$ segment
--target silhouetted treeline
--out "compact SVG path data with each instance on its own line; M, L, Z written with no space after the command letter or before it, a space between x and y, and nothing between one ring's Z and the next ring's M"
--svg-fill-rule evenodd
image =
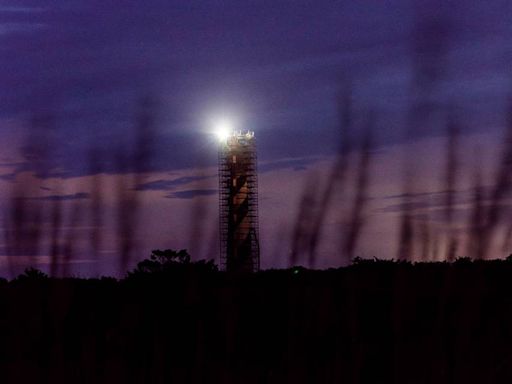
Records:
M3 332L0 348L0 374L2 382L94 383L384 383L509 383L512 378L512 367L510 357L512 310L512 261L472 261L460 258L453 263L419 263L356 259L351 267L321 271L298 268L265 271L246 275L231 275L217 270L212 264L191 262L186 253L160 251L125 279L102 278L98 279L49 278L36 270L28 270L13 281L0 280L0 322Z

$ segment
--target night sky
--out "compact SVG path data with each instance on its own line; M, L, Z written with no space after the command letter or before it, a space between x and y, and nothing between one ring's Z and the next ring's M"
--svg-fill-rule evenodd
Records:
M261 264L263 268L287 267L302 202L308 199L317 208L341 147L351 142L345 188L333 194L323 224L316 257L316 267L336 266L346 262L340 254L340 241L350 218L362 142L370 126L372 140L362 228L353 254L365 257L392 258L397 254L401 214L406 210L417 224L427 220L441 244L446 230L444 168L448 124L458 125L456 180L450 231L460 237L457 252L460 256L470 252L465 239L475 177L479 172L483 191L492 191L504 141L512 86L512 4L509 0L409 1L402 0L348 1L190 1L5 1L0 1L0 206L4 217L0 242L0 274L32 264L49 269L53 228L58 228L62 253L72 245L72 257L63 260L68 272L85 275L117 273L123 245L128 266L148 256L153 248L188 248L194 259L218 256L217 143L212 131L215 120L229 118L237 128L254 130L258 143L260 203ZM511 252L499 237L492 245L492 257L502 257ZM18 206L28 207L21 225L12 217ZM506 213L510 206L507 190L500 209ZM307 255L299 253L297 261L307 266ZM350 100L349 112L343 109L343 100ZM40 227L37 236L25 228ZM60 207L62 214L56 219L54 207ZM408 185L403 175L414 175Z

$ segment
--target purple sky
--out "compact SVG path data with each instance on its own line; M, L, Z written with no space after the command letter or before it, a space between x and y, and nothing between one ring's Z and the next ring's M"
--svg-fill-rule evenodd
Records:
M508 0L456 1L237 1L7 1L0 1L0 195L3 212L12 210L14 194L30 205L44 206L37 249L8 250L8 244L0 239L0 274L7 269L6 254L17 254L16 265L35 261L43 267L49 262L51 211L57 201L63 208L61 239L74 235L76 247L71 270L77 273L113 272L117 267L116 220L137 220L137 229L123 229L135 233L137 254L129 256L130 262L147 256L150 249L188 247L196 258L216 254L216 143L209 130L211 120L223 115L232 118L240 128L255 130L260 164L260 217L263 267L286 267L299 205L307 185L314 184L320 197L341 142L349 138L357 144L372 115L374 143L365 223L355 252L362 256L395 257L398 219L403 209L401 198L403 157L413 154L416 180L413 193L442 192L441 184L447 118L454 117L461 128L459 205L461 223L466 212L476 149L481 152L484 181L492 189L494 165L498 159L500 138L506 124L505 109L511 86L512 3ZM339 254L340 236L350 212L355 174L344 195L336 195L326 216L318 252L317 266L334 266L343 262ZM353 105L351 130L340 131L338 96L350 93ZM89 241L96 226L93 211L101 211L102 241L96 256L92 258ZM116 215L118 193L124 188L128 209L136 199L133 217ZM102 206L94 208L94 180L102 179ZM200 247L190 233L203 233ZM12 235L13 229L4 223L3 229Z

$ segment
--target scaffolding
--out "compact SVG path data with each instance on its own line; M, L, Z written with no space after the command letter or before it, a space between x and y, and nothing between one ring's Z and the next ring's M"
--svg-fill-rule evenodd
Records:
M221 143L219 151L219 203L220 225L220 256L221 266L228 271L258 271L260 266L259 246L258 210L257 161L256 146L254 133L249 131L245 133L239 131L230 134L226 140Z

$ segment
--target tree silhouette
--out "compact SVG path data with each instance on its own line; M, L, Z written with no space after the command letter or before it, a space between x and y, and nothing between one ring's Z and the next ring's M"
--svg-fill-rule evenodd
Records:
M138 263L136 268L131 272L128 273L128 277L138 275L152 274L159 273L164 273L173 271L194 270L208 272L216 272L218 269L213 260L200 260L196 262L191 262L190 256L187 251L183 249L178 251L168 249L166 250L153 250L150 257Z
M21 281L28 280L36 280L36 281L48 279L48 275L41 271L41 270L31 267L30 268L26 268L24 272L17 277L17 280Z

